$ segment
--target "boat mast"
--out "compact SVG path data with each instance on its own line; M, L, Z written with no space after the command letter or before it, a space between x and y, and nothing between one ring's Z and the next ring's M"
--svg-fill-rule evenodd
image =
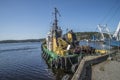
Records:
M58 28L57 25L57 20L58 22L57 17L57 8L55 8L55 27Z
M58 48L58 40L56 40L62 36L62 31L60 27L58 25L57 15L61 16L60 15L57 9L58 8L54 8L54 12L55 10L54 15L54 19L55 17L53 24L51 34L52 32L52 38L51 36L52 42L52 51L55 51L56 49L57 46Z
M58 29L58 25L57 14L60 16L59 11L58 12L57 8L53 8L55 9L55 14L54 12L55 18L54 23L53 23L55 30Z

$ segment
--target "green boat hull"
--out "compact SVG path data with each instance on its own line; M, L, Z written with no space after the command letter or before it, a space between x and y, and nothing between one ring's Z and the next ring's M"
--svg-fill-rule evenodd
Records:
M41 45L42 51L43 51L42 55L43 57L51 68L54 68L59 69L57 68L63 69L69 71L71 71L72 67L75 68L76 66L75 65L79 63L82 57L82 55L80 54L74 54L74 53L70 55L63 56L57 55L57 54L53 52L48 50L45 46L46 45Z

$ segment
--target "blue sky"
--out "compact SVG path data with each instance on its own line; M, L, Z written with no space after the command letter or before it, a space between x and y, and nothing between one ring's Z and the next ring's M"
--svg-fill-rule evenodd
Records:
M96 29L98 24L103 24L101 25L107 24L111 31L112 32L115 30L120 20L120 1L118 0L0 0L0 40L19 39L19 40L24 39L35 39L44 38L52 25L54 18L52 14L54 7L57 7L61 15L61 17L59 17L59 25L63 30L64 33L66 29L66 28L71 29L76 32L93 31L97 31Z

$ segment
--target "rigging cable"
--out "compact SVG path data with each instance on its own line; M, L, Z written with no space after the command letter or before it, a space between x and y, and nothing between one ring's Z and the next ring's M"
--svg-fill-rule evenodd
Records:
M118 0L115 1L115 2L106 14L100 22L101 23L105 22L105 18L106 20L109 14L110 15L109 13L112 11L116 4L117 4Z
M108 23L112 20L113 20L114 17L115 19L116 14L119 12L120 6L119 4L115 11L110 18L111 19L108 19L107 23ZM119 2L118 1L118 3L119 3Z

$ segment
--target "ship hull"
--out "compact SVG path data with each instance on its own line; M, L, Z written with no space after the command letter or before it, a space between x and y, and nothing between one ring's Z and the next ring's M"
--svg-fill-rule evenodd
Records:
M70 71L74 72L76 67L77 67L77 65L80 61L82 59L82 55L80 54L74 54L66 56L60 56L53 52L48 50L43 44L41 47L42 49L42 53L43 51L42 55L43 57L47 63L51 68L62 69L66 71Z

